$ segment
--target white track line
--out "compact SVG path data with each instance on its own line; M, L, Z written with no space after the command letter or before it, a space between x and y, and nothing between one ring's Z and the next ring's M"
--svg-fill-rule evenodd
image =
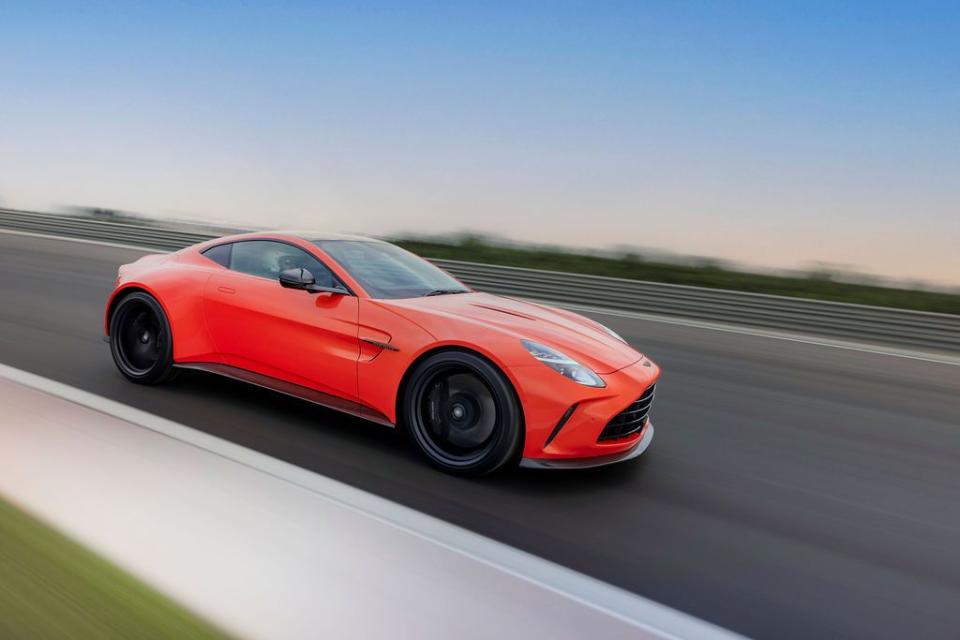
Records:
M805 335L766 329L674 317L649 314L567 303L549 300L534 299L535 302L547 303L572 310L681 326L792 342L892 357L902 358L951 366L960 366L960 358L946 354L919 351ZM161 249L30 232L0 229L0 233L87 244L142 251L152 253L170 253Z
M719 627L559 565L369 493L219 438L106 398L0 363L0 377L66 400L202 449L306 489L346 507L560 595L623 621L655 637L684 639L720 639L741 637ZM534 615L549 615L549 612L530 612Z

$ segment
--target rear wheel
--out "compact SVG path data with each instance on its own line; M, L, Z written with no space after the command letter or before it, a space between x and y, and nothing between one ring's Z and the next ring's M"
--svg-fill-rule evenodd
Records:
M157 384L171 379L177 373L173 366L173 348L170 327L162 308L152 296L143 292L133 292L124 297L115 308L110 321L110 341L111 353L118 368L127 379L140 384Z
M414 443L431 463L447 472L462 475L480 475L489 473L516 459L522 444L522 413L512 386L498 369L480 356L465 352L452 351L437 353L418 364L406 386L403 408L403 421Z

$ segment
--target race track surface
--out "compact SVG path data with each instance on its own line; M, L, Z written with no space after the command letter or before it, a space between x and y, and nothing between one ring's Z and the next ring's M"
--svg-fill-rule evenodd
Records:
M636 463L580 472L514 471L481 481L451 478L427 467L393 431L280 395L195 371L166 386L146 389L126 382L118 373L101 338L103 305L119 264L136 258L138 251L0 234L0 361L166 417L380 495L570 567L746 635L762 638L860 637L956 638L960 632L960 366L634 319L597 316L660 364L664 372L652 414L658 430L650 451Z

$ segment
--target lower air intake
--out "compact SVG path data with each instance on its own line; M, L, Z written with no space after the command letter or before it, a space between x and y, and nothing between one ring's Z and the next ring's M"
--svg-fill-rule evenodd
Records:
M615 416L605 427L598 440L603 441L621 439L632 435L640 431L646 423L655 392L655 385L651 385L641 396L623 411Z

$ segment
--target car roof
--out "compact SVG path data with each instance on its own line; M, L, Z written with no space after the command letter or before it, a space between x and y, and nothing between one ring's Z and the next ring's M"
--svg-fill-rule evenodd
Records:
M374 238L360 235L298 230L260 230L229 236L217 239L232 241L272 237L279 238L285 237L297 239L308 242L337 241L349 241L383 243L384 241Z
M352 241L375 242L382 242L381 240L374 238L360 235L324 232L297 230L279 230L270 232L279 235L284 235L293 236L309 242L330 241Z

